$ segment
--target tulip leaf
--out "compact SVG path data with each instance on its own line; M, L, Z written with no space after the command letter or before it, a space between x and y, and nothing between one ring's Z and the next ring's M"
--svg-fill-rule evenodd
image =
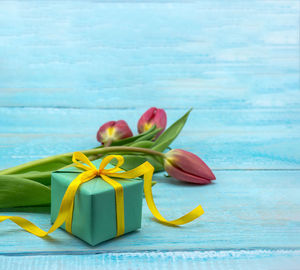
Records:
M37 171L32 171L22 174L17 174L7 175L10 176L15 176L15 177L28 179L42 184L45 185L50 186L51 184L51 175L52 171L41 172Z
M166 130L161 134L155 142L152 148L154 150L162 152L163 151L172 143L179 134L184 126L190 113L192 109L191 109L186 113L179 119L175 122Z
M163 163L164 162L160 161L153 156L147 156L147 161L151 163L150 164L154 167L155 171L155 172L159 172L164 171L164 168Z
M37 182L33 181L23 178L11 175L0 175L0 208L4 208L22 206L46 205L50 204L51 193L50 188Z
M42 159L31 161L17 166L0 171L0 175L21 174L22 174L34 171L35 172L45 172L54 171L66 166L72 163L72 156L71 154L69 155L61 155L53 156Z
M46 185L50 185L51 179L51 174L52 172L63 168L69 166L73 164L72 159L72 153L69 155L59 155L46 158L38 160L31 161L17 166L0 171L0 175L13 175L17 177L22 178L29 179ZM89 156L87 153L88 159L93 160L99 158L99 156L90 154Z
M135 142L129 145L132 147L148 148L151 148L153 146L154 142L150 141L139 141Z
M146 140L150 140L154 139L154 138L157 134L158 133L161 131L161 128L156 128L151 132L146 132L142 134L145 134L136 140L134 141L137 142Z
M133 154L134 155L119 153L116 154L121 154L124 158L124 164L120 167L125 170L130 170L135 168L140 165L146 161L150 162L153 167L154 167L156 173L157 172L164 170L163 166L161 161L159 161L155 158L151 156L147 155L141 155L137 156ZM117 161L112 159L111 164L116 165L117 163Z

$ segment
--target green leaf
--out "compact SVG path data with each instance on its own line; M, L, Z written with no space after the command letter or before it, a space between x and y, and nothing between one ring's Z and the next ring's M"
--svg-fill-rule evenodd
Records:
M0 175L0 208L4 208L22 206L46 205L50 205L51 193L50 188L37 182L22 178L10 175Z
M147 148L151 148L154 144L154 142L150 141L138 141L133 143L129 146L134 147Z
M149 161L154 168L156 172L164 170L162 163L162 162L152 156L147 155L143 155L139 154L137 157L136 153L131 154L125 153L115 153L122 155L124 158L124 163L121 167L125 170L130 170L135 168L140 165L146 161ZM112 159L111 164L116 165L117 163L117 161L113 160Z
M147 156L147 161L150 162L153 167L154 167L156 173L157 172L164 171L164 169L163 162L158 160L159 159L155 159L157 158L153 156Z
M134 144L136 142L147 140L151 140L155 138L153 137L157 136L155 135L161 131L161 128L157 128L156 130L156 127L153 131L149 132L142 133L145 134L136 140L135 140Z
M162 152L172 143L179 134L181 131L186 122L189 115L192 109L191 109L186 113L179 119L170 126L166 131L161 134L155 142L153 147L151 148L154 150Z
M52 156L47 158L31 161L17 166L0 171L0 175L18 174L22 174L34 171L35 172L45 172L54 171L66 166L72 163L72 156L71 154L68 156L64 155L60 155Z
M72 159L72 153L67 156L62 155L52 156L47 158L36 160L29 162L10 168L0 171L0 175L13 175L19 178L23 178L32 180L46 185L50 185L51 179L51 174L52 172L69 166L73 164ZM100 157L96 155L91 154L87 155L89 159L94 160Z
M13 174L10 176L15 176L15 177L28 179L42 184L48 186L52 185L51 184L51 175L52 171L41 172L37 171L32 171L22 174Z

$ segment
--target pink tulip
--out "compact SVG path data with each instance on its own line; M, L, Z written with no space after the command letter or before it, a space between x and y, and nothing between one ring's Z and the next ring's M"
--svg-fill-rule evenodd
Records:
M207 184L211 183L211 180L215 180L215 176L208 166L197 156L195 154L179 149L174 149L165 154L166 157L164 162L164 166L167 173L171 176L179 180L190 182L198 184Z
M109 144L114 141L126 138L133 136L133 134L128 125L124 120L121 120L117 121L110 121L102 125L99 129L97 133L97 140L103 144L109 143L107 144Z
M141 117L138 122L138 132L141 133L142 133L148 130L154 125L157 127L155 128L161 128L162 130L157 134L156 138L163 132L166 127L167 121L167 116L165 110L156 108L157 107L152 107L146 111Z

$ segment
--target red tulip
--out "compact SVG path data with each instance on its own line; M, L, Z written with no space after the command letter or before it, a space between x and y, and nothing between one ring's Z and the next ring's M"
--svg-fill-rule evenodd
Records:
M117 121L110 121L102 125L99 129L97 133L97 140L103 144L105 144L114 141L126 138L133 136L133 134L128 125L124 120L121 120Z
M207 184L211 183L211 180L215 180L215 176L208 166L197 156L195 154L179 149L174 149L165 154L166 157L164 162L164 166L167 173L171 176L179 180L190 182L198 184Z
M157 134L156 138L163 132L166 127L167 121L167 117L166 113L163 109L159 109L155 107L152 107L146 111L141 117L138 122L138 132L141 133L142 133L148 130L154 125L157 127L155 128L161 128L162 130Z

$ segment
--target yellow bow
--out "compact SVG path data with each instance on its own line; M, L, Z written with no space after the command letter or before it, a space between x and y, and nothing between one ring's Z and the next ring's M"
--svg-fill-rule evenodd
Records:
M152 177L154 170L153 166L147 161L134 169L128 171L124 171L120 168L124 162L124 158L120 155L110 155L104 158L101 163L99 169L81 152L75 152L73 155L72 161L77 165L75 166L86 171L80 174L71 182L66 191L62 200L59 212L57 218L51 228L46 232L24 218L16 216L0 216L0 222L8 219L14 222L25 230L39 237L43 237L58 229L65 221L66 225L66 230L71 233L74 202L75 195L80 185L91 180L97 176L99 176L113 187L115 191L117 227L117 236L124 234L125 225L124 222L124 205L123 188L121 184L109 177L113 177L127 179L135 178L144 175L144 192L146 201L151 212L158 221L167 225L182 225L192 221L202 215L204 212L200 205L190 212L176 220L168 221L163 217L157 209L153 199L152 190ZM118 162L114 168L108 169L104 169L114 157Z

